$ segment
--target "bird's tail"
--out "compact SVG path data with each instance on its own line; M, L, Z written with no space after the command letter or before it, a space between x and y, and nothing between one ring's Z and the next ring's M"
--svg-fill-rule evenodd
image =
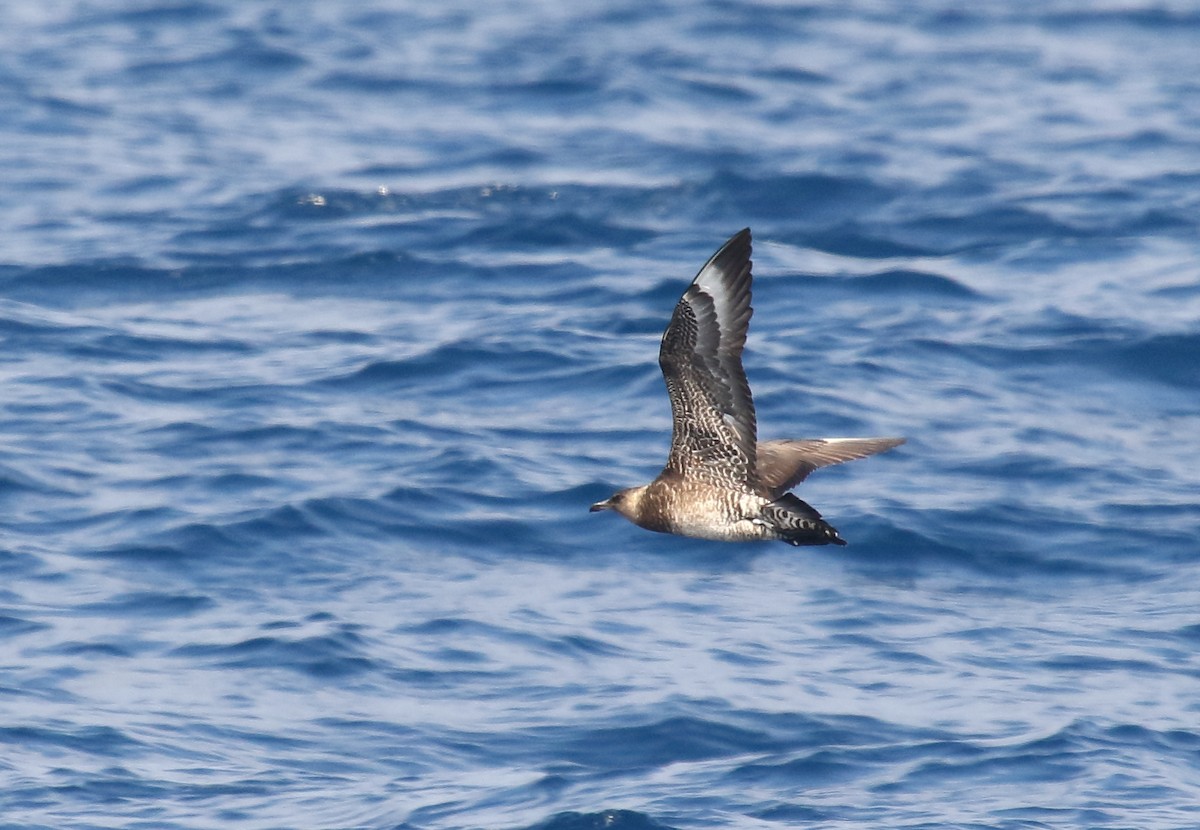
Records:
M795 546L834 544L839 545L847 545L834 527L822 519L818 511L793 494L787 493L762 507L762 520L777 531L781 540Z

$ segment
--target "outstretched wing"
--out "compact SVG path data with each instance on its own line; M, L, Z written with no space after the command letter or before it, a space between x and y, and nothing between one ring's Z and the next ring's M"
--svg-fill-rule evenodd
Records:
M779 440L759 443L756 448L758 481L763 495L772 498L777 498L802 481L813 471L819 468L867 457L905 443L903 438L835 438L831 439Z
M677 305L662 340L659 359L670 399L673 417L673 434L666 470L688 479L697 479L735 489L748 490L754 488L756 455L756 414L741 359L751 312L751 233L745 228L725 243L702 268Z

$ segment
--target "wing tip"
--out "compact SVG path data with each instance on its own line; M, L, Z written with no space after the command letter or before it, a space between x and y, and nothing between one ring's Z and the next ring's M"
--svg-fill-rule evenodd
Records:
M848 443L857 444L870 444L878 447L878 449L874 449L872 454L885 451L901 445L907 443L907 437L889 437L855 438L848 437L826 438L816 439L822 442L832 445Z
M726 241L708 260L695 276L691 285L717 297L722 293L734 301L733 309L737 318L727 321L742 329L747 325L751 314L752 248L749 227Z

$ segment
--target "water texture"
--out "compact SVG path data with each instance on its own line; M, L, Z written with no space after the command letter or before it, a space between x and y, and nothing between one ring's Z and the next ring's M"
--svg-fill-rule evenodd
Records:
M917 3L627 2L96 2L50 0L0 9L0 689L0 828L500 828L1195 828L1200 813L1200 6L1173 2ZM818 472L800 490L851 542L845 549L719 544L650 534L587 505L655 474L665 458L670 414L655 359L659 337L686 282L728 235L749 224L755 233L755 310L745 359L764 437L907 435L908 444L884 456Z

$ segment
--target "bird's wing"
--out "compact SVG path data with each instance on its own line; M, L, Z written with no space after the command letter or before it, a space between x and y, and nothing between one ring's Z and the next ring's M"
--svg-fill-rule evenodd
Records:
M777 440L759 443L756 448L758 481L764 495L777 498L802 481L813 471L819 468L867 457L904 443L904 438L833 438L829 439Z
M673 432L666 472L741 490L753 489L755 484L756 442L756 414L741 359L751 312L751 233L745 228L725 243L702 268L677 305L662 340L659 359L672 406Z

